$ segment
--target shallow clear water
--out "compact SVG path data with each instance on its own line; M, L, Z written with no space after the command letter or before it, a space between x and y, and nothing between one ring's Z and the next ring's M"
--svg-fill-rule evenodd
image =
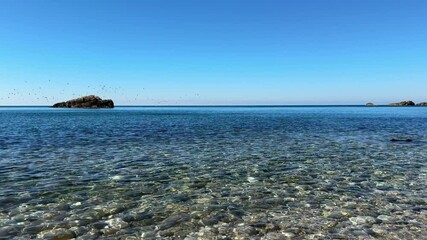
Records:
M426 239L427 232L427 108L419 107L394 108L390 107L246 107L131 108L119 107L112 110L72 110L41 108L0 108L0 238L27 239L31 238L126 239L310 239L374 239ZM389 142L392 137L412 138L413 142Z

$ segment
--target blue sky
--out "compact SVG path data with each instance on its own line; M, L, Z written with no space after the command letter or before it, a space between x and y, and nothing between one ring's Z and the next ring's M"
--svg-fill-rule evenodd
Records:
M266 104L363 104L368 101L384 103L409 99L416 101L427 101L427 1L403 0L337 0L265 1L235 0L195 1L181 0L126 1L0 0L0 105L45 105L87 94L97 94L104 98L111 98L119 105Z

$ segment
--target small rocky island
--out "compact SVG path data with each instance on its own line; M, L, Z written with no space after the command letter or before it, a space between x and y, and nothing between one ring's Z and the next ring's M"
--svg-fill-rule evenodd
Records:
M407 100L409 101L404 101L396 103L392 103L388 105L390 106L415 106L415 103L413 101Z
M395 103L391 103L387 105L376 105L379 106L427 106L427 102L421 102L416 104L412 101L410 100L406 100L408 101L403 101ZM371 102L369 102L365 104L367 105L365 106L377 106L373 103Z
M108 99L104 100L97 96L93 95L88 95L90 96L86 96L70 100L65 102L61 102L57 103L52 106L54 108L114 108L114 102L110 99Z

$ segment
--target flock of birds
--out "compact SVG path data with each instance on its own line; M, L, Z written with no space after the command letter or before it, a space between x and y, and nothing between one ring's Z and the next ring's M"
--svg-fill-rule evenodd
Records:
M43 86L31 87L27 80L25 83L25 87L21 89L15 88L4 94L0 91L0 106L3 105L9 104L13 101L18 102L24 99L32 104L48 105L87 95L98 95L102 98L112 98L117 101L120 105L177 105L185 103L196 98L200 98L200 94L196 93L192 94L185 94L173 100L159 99L152 97L145 93L145 88L140 89L137 94L130 94L131 91L127 91L122 86L114 87L101 84L95 85L87 85L86 89L79 88L78 93L70 90L77 88L68 82L64 84L61 83L62 87L55 92L59 93L53 96L46 93L48 88L50 93L58 84L56 84L50 80L47 80Z

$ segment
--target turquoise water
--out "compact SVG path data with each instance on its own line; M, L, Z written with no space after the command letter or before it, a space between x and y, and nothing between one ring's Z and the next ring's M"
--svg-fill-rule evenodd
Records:
M419 107L394 108L390 107L121 107L110 110L77 110L41 108L0 108L0 238L11 239L47 238L110 239L324 239L426 239L427 230L427 108ZM412 138L413 142L389 142L394 137Z

